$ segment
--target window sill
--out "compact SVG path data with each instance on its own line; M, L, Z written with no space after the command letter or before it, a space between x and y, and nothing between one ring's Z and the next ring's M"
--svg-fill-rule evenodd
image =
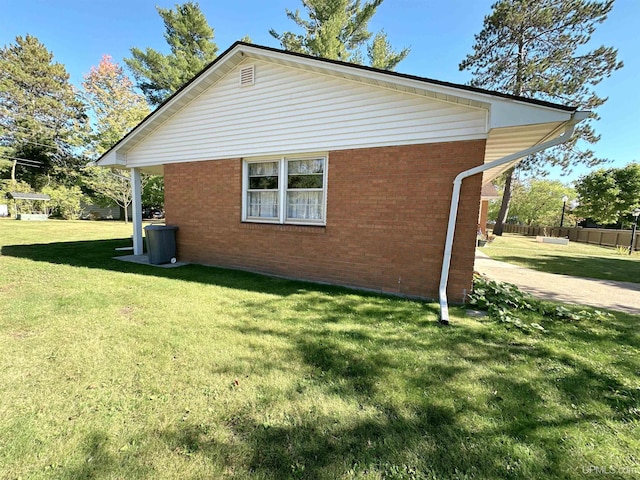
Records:
M244 221L240 223L242 229L257 230L263 230L279 232L297 232L311 234L324 234L326 231L326 225L310 225L290 224L268 223L258 222Z

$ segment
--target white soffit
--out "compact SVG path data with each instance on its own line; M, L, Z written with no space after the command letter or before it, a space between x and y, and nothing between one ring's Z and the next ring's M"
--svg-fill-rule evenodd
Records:
M501 128L491 130L486 144L485 155L485 164L526 149L556 137L562 133L562 127L565 122L553 122L540 124ZM511 167L515 162L510 164L504 165L484 172L483 177L483 184L486 184Z

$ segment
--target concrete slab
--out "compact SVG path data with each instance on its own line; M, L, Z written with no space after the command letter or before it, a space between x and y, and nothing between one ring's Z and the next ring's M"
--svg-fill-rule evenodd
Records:
M114 259L127 262L147 265L155 267L166 268L174 268L189 265L189 263L179 261L175 263L160 264L158 265L149 263L149 259L147 255L127 255L123 256L119 256L113 257Z

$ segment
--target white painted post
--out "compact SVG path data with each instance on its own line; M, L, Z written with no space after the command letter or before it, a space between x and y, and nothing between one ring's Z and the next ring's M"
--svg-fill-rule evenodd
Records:
M133 255L143 255L142 221L142 207L141 198L142 194L141 187L141 175L138 168L131 168L131 175L132 201L133 240Z

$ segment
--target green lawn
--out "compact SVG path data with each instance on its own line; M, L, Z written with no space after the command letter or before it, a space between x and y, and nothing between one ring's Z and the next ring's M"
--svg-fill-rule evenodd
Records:
M540 243L536 242L535 237L531 237L514 234L505 234L501 237L496 237L492 243L481 250L494 259L549 273L572 275L581 277L640 283L640 254L636 253L632 256L620 254L614 248L571 242L567 246Z
M56 222L34 223L3 220L0 229L0 479L159 479L247 478L468 479L597 478L596 469L616 472L606 478L634 478L640 475L640 366L638 318L618 313L607 321L551 322L539 319L548 332L527 334L487 320L466 317L462 308L452 308L452 326L439 326L436 305L201 266L162 269L111 260L115 247L128 244L129 228L109 222Z

